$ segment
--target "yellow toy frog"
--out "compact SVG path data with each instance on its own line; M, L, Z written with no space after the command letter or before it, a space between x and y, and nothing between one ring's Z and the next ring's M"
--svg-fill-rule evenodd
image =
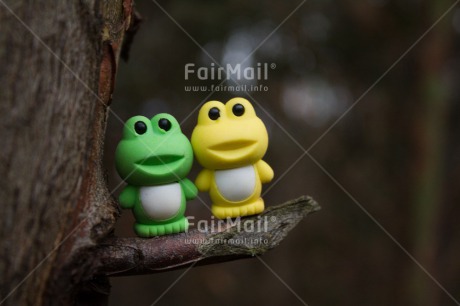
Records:
M197 125L194 129L191 138L192 145L195 156L200 164L205 168L199 174L195 182L197 188L201 191L209 191L212 202L212 214L221 219L228 217L232 218L261 213L264 209L264 203L261 197L262 183L270 182L274 175L272 168L262 159L268 147L268 135L264 124L257 116L253 107L249 101L243 98L233 98L225 104L218 101L210 101L204 104L200 110Z

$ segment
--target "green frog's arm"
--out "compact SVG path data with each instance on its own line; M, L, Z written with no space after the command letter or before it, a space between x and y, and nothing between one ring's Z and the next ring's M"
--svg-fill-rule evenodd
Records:
M119 196L119 201L122 208L127 209L131 208L135 205L138 195L138 188L130 185L127 185L122 191Z
M199 191L200 191L204 192L209 190L211 185L212 179L212 171L208 169L203 169L198 175L195 181L195 184Z
M190 200L195 199L198 193L197 187L193 184L193 182L186 178L182 180L181 179L180 183L183 191L185 195L186 200Z
M273 178L274 176L274 172L272 168L264 161L263 160L259 160L255 165L257 170L259 174L260 179L262 183L266 183L270 182Z

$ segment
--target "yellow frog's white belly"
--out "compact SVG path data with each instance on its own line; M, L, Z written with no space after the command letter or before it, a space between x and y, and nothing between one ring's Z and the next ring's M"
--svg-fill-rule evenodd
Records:
M252 165L242 167L233 169L223 170L215 170L214 174L214 178L217 189L220 195L226 200L232 202L240 202L246 200L254 194L256 187L256 180L257 178L254 166Z

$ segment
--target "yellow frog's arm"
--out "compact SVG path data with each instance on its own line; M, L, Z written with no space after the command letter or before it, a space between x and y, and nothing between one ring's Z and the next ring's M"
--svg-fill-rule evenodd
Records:
M211 185L212 179L212 170L207 169L203 169L198 175L195 181L195 184L199 191L204 192L209 190Z
M264 161L263 160L259 160L255 165L256 168L258 172L260 179L262 183L266 183L270 182L273 178L274 176L274 172L272 168Z

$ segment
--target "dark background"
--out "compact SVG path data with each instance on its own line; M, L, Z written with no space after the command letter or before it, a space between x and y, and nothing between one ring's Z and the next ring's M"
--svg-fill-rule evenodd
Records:
M233 96L243 96L254 102L256 111L266 124L270 138L269 149L264 159L275 169L275 181L264 186L266 206L278 204L305 194L313 196L323 208L299 224L279 247L262 257L269 268L256 258L215 265L146 276L112 278L111 305L175 305L183 304L218 305L303 305L296 295L310 305L455 305L460 298L460 225L458 221L460 193L459 93L460 67L460 9L458 5L442 17L455 1L380 0L306 1L289 17L301 1L175 1L137 1L137 9L143 17L143 23L132 45L129 61L120 65L112 109L118 117L111 115L107 132L105 162L115 197L120 191L120 180L114 169L114 150L121 137L122 122L134 115L140 114L150 117L159 112L169 112L181 122L183 131L189 137L196 122L198 105L213 98L225 102ZM184 86L218 84L219 80L201 81L196 78L184 79L184 64L194 63L196 68L210 66L213 61L196 44L200 45L220 64L237 63L256 50L243 65L254 66L258 63L275 64L267 79L252 83L266 85L269 91L246 92L186 92ZM117 235L133 236L131 211L124 211L117 228ZM197 200L189 202L186 215L209 219L209 211ZM195 178L201 166L195 163L189 178ZM305 151L310 151L289 171L281 177ZM208 202L208 195L199 195Z

